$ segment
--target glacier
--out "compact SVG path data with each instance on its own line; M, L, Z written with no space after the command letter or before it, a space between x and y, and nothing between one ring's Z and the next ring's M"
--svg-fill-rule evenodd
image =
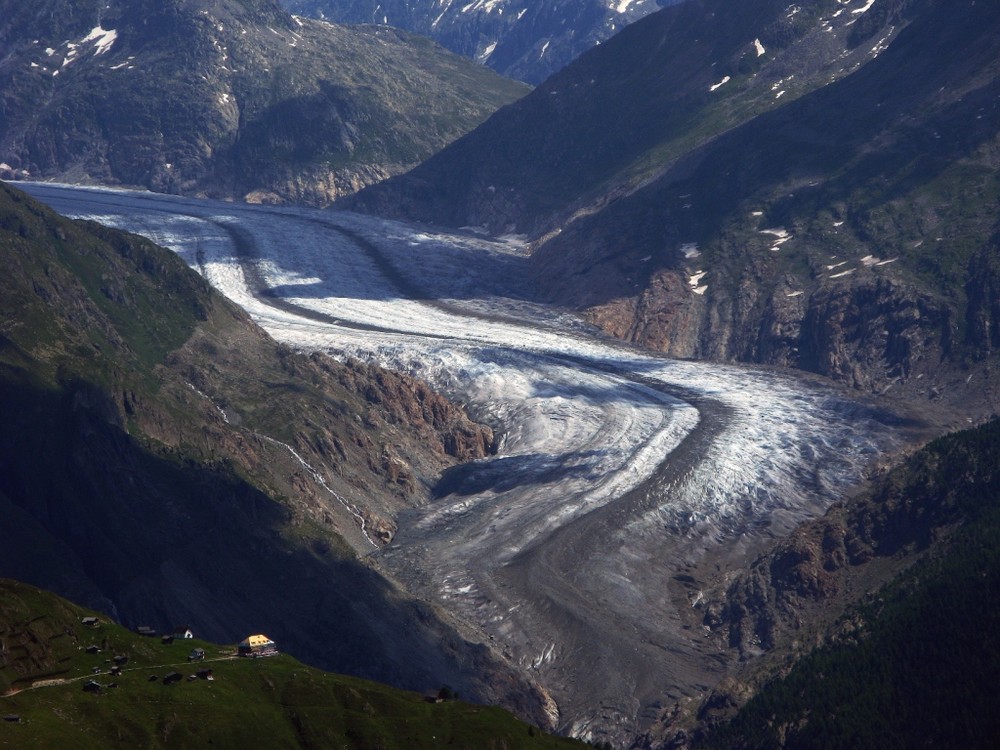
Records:
M356 550L413 593L443 608L472 637L520 666L550 697L553 726L584 739L632 737L647 723L658 706L702 691L725 670L721 648L703 631L694 612L702 594L689 583L722 571L826 508L860 482L875 459L901 447L906 437L898 417L816 378L775 370L669 359L607 338L569 313L531 302L528 251L524 239L420 227L342 211L245 205L118 190L22 182L21 187L67 216L86 218L137 233L170 248L278 340L302 351L368 360L424 379L500 432L498 455L454 468L441 477L426 505L403 513L394 541L379 550L359 543Z

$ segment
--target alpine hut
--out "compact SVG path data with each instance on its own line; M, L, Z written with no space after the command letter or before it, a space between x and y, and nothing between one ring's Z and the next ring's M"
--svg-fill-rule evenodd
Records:
M277 653L277 648L275 642L263 634L249 635L247 638L238 644L238 655L250 657L269 656Z

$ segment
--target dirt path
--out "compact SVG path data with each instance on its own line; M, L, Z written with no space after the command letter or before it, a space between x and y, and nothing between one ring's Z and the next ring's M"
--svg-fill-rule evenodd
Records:
M86 674L73 677L48 679L36 681L29 686L18 688L13 688L2 694L0 698L9 698L24 692L41 688L61 686L88 679L112 676L106 670L96 673ZM238 655L227 655L194 661L149 665L136 666L122 669L121 673L156 670L167 668L191 667L200 664L224 661L232 661L238 659Z

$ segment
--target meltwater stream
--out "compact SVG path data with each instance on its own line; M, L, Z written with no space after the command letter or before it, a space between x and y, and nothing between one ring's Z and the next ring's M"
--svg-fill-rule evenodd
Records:
M445 608L538 681L552 697L552 720L560 730L588 739L633 737L662 702L699 692L718 678L721 661L685 613L691 606L676 578L707 561L733 559L821 511L858 480L871 459L897 443L893 421L825 386L772 371L673 360L646 354L601 338L573 317L530 303L520 292L527 269L526 251L516 238L495 240L468 233L435 233L380 219L338 212L219 203L143 193L36 184L23 187L61 212L128 229L173 249L278 340L302 350L363 358L421 377L468 406L473 415L503 429L499 455L446 472L426 506L405 513L392 544L376 553L379 565L416 594Z

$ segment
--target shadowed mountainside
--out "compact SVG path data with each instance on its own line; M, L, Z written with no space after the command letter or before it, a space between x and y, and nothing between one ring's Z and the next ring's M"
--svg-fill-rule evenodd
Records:
M702 703L670 707L636 748L879 747L892 746L993 747L999 732L991 693L983 688L997 667L997 621L1000 616L999 560L1000 420L981 427L935 440L881 478L869 492L835 505L824 517L805 524L745 569L717 577L715 592L696 604L706 626L742 655L743 670L708 693Z

